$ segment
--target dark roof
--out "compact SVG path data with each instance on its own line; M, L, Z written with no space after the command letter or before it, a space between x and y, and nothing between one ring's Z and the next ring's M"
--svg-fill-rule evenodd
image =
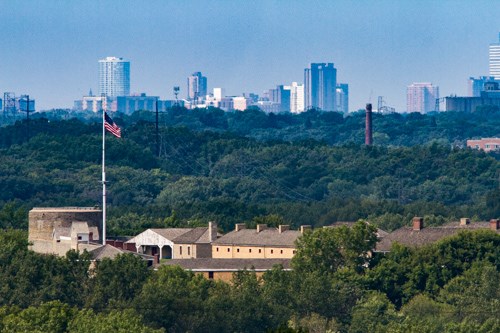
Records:
M207 227L197 227L173 239L172 240L173 243L182 244L207 243L210 243L209 234L209 228Z
M231 271L248 270L263 271L272 269L276 265L282 265L284 269L290 269L290 259L226 259L204 258L198 258L194 259L173 259L162 261L160 265L177 265L186 270L199 271Z
M287 230L280 233L277 228L269 228L259 232L255 229L244 229L237 231L232 231L213 242L213 244L224 245L269 246L293 247L296 239L301 236L301 232L294 230Z
M390 251L393 242L397 242L406 246L413 247L417 247L436 242L446 237L452 236L463 230L471 230L490 229L490 225L489 222L473 222L466 225L462 225L458 222L451 222L442 226L434 227L425 227L420 230L415 230L411 227L403 227L394 231L381 239L376 246L376 252L386 252Z

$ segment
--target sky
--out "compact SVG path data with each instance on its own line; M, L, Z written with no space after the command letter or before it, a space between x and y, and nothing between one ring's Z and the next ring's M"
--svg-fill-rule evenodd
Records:
M362 109L368 101L377 104L377 97L382 96L388 105L402 111L406 110L406 87L413 82L431 82L439 87L441 96L466 95L468 77L488 75L488 45L498 42L500 29L500 1L396 0L365 1L223 0L204 1L152 0L145 1L113 0L58 1L48 0L0 0L0 93L13 91L16 95L27 94L36 99L36 109L69 108L91 90L98 92L98 60L110 56L122 57L131 62L131 92L144 93L166 99L174 99L173 86L181 86L180 98L186 96L187 76L199 70L208 78L208 89L223 87L227 96L253 92L258 94L279 84L304 81L304 69L312 62L333 62L337 70L337 81L349 84L350 110Z

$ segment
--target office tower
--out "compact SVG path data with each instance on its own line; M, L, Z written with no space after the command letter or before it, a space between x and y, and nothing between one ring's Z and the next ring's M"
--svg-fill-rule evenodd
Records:
M333 63L311 63L310 68L306 68L304 72L305 107L306 109L313 108L318 108L324 111L335 111L336 107L336 70Z
M299 84L296 82L292 82L292 84L290 87L290 112L295 113L299 113L304 111L304 86L303 84Z
M99 96L104 94L108 97L127 96L130 94L130 62L123 60L123 58L111 57L107 57L104 59L99 60Z
M349 111L349 97L348 84L340 83L338 85L337 83L336 94L336 111L346 113L350 112Z
M439 88L436 86L434 86L430 83L414 83L407 87L407 112L415 112L426 113L435 110L436 101L439 97Z
M496 80L500 79L500 32L499 35L499 42L490 44L489 49L489 75L494 77Z
M196 72L192 74L192 75L188 77L187 82L188 85L187 90L188 95L187 96L187 100L203 100L207 94L207 78L203 76L201 72Z

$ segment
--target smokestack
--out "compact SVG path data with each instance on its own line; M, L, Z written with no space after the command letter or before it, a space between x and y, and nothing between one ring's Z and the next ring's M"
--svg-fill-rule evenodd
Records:
M366 107L366 112L365 131L365 145L372 145L373 141L372 134L372 104L367 102Z

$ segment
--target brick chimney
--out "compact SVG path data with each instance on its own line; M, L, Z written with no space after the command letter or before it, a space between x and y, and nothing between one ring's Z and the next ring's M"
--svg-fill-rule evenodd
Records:
M288 225L279 225L279 231L280 235L281 233L290 229L290 226Z
M209 237L209 241L212 242L216 240L217 238L217 224L214 222L210 221L208 227Z
M246 229L246 225L243 223L238 223L240 224L235 224L235 231L237 232L241 230Z
M365 145L372 145L373 141L372 130L372 105L373 104L370 103L366 104L365 129Z
M500 228L500 220L498 219L491 219L490 222L490 229L494 231L498 231Z
M301 234L303 234L308 231L311 231L312 229L311 225L302 225L301 224L300 229Z
M265 224L257 224L257 233L258 233L266 229L267 229L267 225Z
M414 217L413 220L413 229L414 231L418 231L424 228L424 219L421 217Z
M460 221L460 226L465 226L470 224L470 219L468 218L461 218Z

